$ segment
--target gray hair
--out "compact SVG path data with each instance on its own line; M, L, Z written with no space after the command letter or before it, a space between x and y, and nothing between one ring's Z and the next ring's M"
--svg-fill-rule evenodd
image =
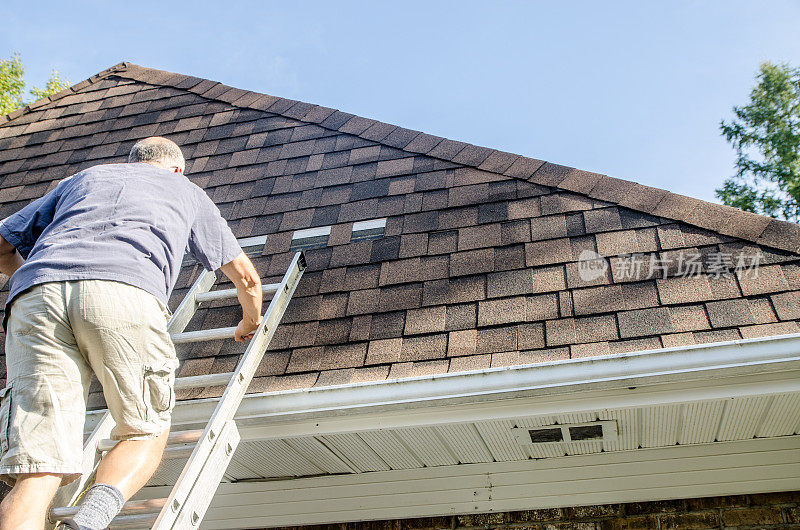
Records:
M139 141L133 146L129 154L128 159L128 163L146 162L157 163L169 169L178 168L182 171L185 169L185 160L180 148L173 141L160 137L151 137Z

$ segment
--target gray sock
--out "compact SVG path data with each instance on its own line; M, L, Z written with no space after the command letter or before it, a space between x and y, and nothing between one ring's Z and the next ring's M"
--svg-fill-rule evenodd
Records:
M99 483L91 487L84 497L77 513L72 520L82 527L86 527L89 530L105 530L111 522L120 512L124 503L124 498L121 492L113 486Z

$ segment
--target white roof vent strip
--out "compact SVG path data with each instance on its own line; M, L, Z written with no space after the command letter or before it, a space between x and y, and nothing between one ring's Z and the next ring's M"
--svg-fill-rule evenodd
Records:
M327 245L331 230L331 226L325 226L294 231L290 247L290 251L295 251L307 249L323 247Z
M352 230L351 241L358 241L372 239L377 239L383 237L385 233L386 222L386 218L355 222L353 225Z

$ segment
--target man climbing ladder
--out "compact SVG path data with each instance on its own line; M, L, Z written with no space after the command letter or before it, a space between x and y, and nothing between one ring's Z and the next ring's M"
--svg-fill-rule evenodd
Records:
M64 180L52 191L0 223L0 272L12 276L6 311L6 343L7 385L0 395L0 478L14 487L0 505L0 530L41 530L46 522L46 513L58 487L80 476L86 398L92 372L100 379L108 408L116 424L111 437L120 441L99 463L94 486L87 492L75 517L61 522L68 528L93 530L106 528L125 502L146 484L159 465L167 439L174 400L174 373L178 363L166 325L169 315L166 303L178 277L185 247L208 270L220 269L233 281L244 314L235 331L236 341L249 340L261 321L262 289L259 277L216 207L204 191L183 176L185 162L179 147L167 139L155 137L136 142L126 163L95 166Z

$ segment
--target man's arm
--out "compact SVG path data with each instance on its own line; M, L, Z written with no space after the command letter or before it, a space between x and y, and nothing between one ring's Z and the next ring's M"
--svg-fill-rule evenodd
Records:
M253 337L253 333L261 322L261 315L263 295L261 280L250 259L242 252L233 260L219 267L222 271L235 285L237 292L237 296L243 311L243 317L236 329L235 338L236 342L242 342Z
M24 262L24 260L13 245L6 240L1 234L0 237L0 273L4 274L10 277Z

